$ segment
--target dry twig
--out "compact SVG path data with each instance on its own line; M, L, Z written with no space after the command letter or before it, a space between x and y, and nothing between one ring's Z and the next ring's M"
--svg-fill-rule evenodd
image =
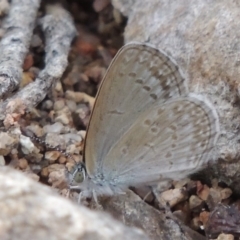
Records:
M0 64L1 68L0 73L0 98L12 91L18 86L21 79L23 62L28 50L30 43L33 29L35 25L35 21L40 3L40 0L13 0L10 9L9 13L4 22L3 27L6 31L0 43Z
M20 101L27 108L31 108L38 104L41 100L42 101L52 86L62 75L66 67L68 62L67 58L71 42L75 36L76 32L71 16L62 8L58 5L54 5L48 8L47 15L40 21L45 37L45 44L46 42L45 50L46 54L45 59L45 67L39 74L35 81L29 84L24 88L18 92L12 97L8 99L0 105L0 118L3 119L5 118L6 114L15 112L17 109L12 106L16 103Z

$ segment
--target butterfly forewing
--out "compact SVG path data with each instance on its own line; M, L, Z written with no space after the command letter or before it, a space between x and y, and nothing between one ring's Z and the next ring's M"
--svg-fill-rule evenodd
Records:
M132 43L125 46L121 49L112 62L100 87L90 121L86 138L84 154L88 174L93 178L100 175L109 181L117 181L123 184L129 184L157 180L164 173L182 171L202 164L201 160L213 146L216 130L216 117L204 102L193 97L189 97L186 85L176 65L163 53L147 45Z

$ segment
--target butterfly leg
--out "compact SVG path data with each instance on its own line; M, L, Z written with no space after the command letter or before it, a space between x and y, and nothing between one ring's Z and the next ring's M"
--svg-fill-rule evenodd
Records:
M80 192L78 196L78 204L82 204L81 203L83 199L83 192Z
M93 198L96 205L96 209L99 210L103 210L103 209L102 205L100 205L97 198L97 194L95 190L93 190L92 193Z

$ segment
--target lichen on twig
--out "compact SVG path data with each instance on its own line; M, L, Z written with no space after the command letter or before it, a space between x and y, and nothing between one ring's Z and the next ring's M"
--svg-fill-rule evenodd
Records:
M11 4L10 11L3 24L3 29L6 31L0 43L0 53L1 51L0 60L0 98L12 91L18 86L21 79L23 62L28 50L30 43L33 30L35 26L35 21L40 3L40 0L13 0Z
M54 5L48 7L46 16L39 21L43 31L45 38L45 68L40 72L35 81L29 84L24 88L19 91L13 96L3 102L0 106L0 119L5 119L6 114L15 112L18 109L14 109L15 102L21 102L25 108L31 108L35 106L44 99L49 90L52 86L62 75L66 67L68 62L67 58L71 43L76 34L76 31L71 17L67 11L63 9L60 5ZM11 106L11 109L8 107Z

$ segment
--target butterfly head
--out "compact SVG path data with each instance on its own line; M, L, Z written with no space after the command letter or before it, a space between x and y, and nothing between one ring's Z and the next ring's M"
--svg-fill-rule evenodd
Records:
M86 176L86 169L84 164L82 163L76 163L71 170L67 172L67 177L69 180L69 184L70 186L74 184L75 182L75 184L79 184L83 182L85 180Z

